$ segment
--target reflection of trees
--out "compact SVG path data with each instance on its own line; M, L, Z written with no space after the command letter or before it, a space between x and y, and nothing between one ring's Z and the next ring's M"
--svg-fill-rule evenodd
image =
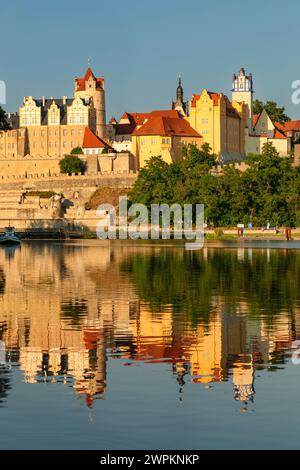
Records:
M234 312L238 305L245 301L250 314L257 314L262 313L271 317L283 311L291 312L298 301L298 290L300 270L300 255L296 252L286 252L282 250L271 251L267 257L266 251L253 250L250 257L246 249L244 259L238 259L236 250L213 249L208 251L207 259L204 259L203 252L188 252L163 250L159 253L146 257L135 255L125 261L121 265L121 270L130 274L141 299L147 301L153 312L161 311L164 305L172 305L174 312L182 312L186 314L190 321L198 323L199 319L208 321L210 313L212 313L216 298L221 299L228 312Z
M62 303L61 308L61 314L62 318L67 319L72 325L76 326L80 325L83 317L87 315L87 304L86 300L82 299L78 300L66 302Z
M8 394L8 390L12 389L11 388L11 383L10 370L4 365L0 365L0 406Z

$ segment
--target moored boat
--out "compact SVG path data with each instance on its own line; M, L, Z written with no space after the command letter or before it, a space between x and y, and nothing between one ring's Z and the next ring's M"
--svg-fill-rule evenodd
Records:
M0 236L0 244L5 245L16 245L21 243L21 239L15 234L14 227L8 226L10 227L6 227L5 230L4 234Z

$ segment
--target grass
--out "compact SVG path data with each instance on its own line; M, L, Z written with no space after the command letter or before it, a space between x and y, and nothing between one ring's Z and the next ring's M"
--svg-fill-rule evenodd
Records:
M88 210L96 210L99 205L107 203L117 207L119 203L119 196L127 196L131 189L132 188L112 188L104 187L96 190L91 196L88 202L86 203L85 208Z

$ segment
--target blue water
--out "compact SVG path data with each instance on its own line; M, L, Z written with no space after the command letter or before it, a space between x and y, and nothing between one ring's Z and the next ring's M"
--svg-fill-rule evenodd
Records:
M0 449L296 449L300 448L298 428L300 424L300 365L295 365L291 359L293 341L300 339L300 297L299 293L300 253L295 245L273 242L252 242L250 248L226 243L195 252L185 252L181 244L79 241L70 243L44 242L25 242L20 248L0 250L0 339L6 362L0 367Z

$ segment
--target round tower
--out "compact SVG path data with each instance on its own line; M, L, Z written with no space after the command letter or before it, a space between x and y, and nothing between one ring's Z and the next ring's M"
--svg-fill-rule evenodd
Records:
M101 138L105 139L106 135L106 123L105 100L105 81L103 77L96 77L89 66L84 76L85 77L75 78L75 84L74 97L86 99L87 98L92 98L94 106L96 113L96 117L95 130L97 135Z

